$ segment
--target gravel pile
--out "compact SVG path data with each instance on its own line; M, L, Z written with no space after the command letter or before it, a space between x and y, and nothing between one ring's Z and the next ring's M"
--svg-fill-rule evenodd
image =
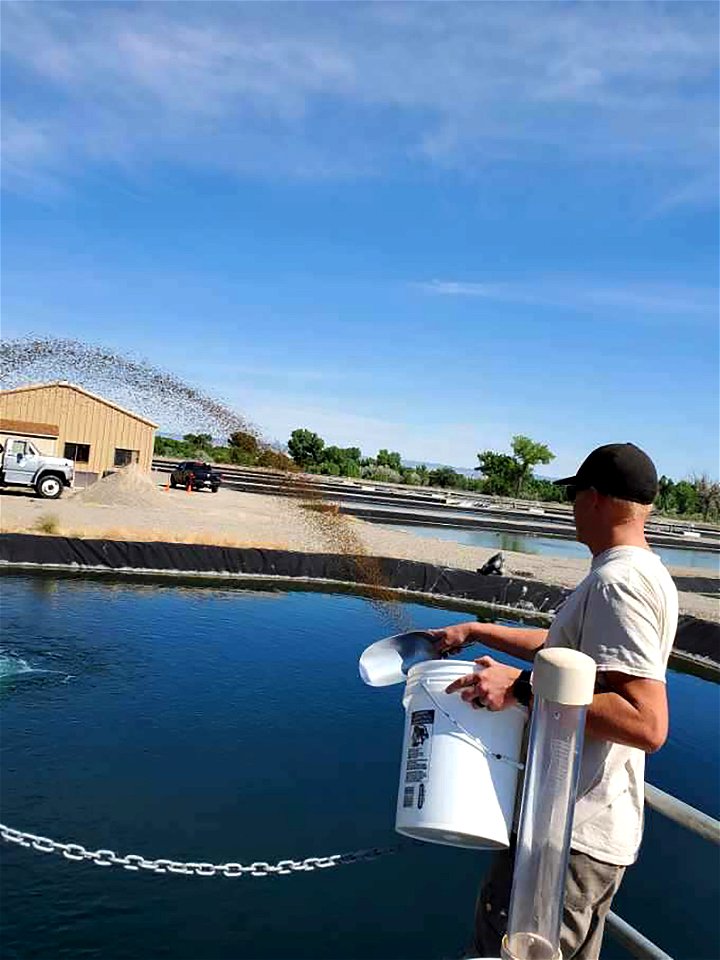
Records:
M132 464L96 482L81 492L76 493L73 497L73 502L111 506L125 505L130 506L162 506L164 502L162 494L149 474L141 469L138 465Z

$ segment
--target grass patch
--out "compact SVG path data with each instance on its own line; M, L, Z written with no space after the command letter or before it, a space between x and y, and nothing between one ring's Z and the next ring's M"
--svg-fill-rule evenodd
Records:
M58 533L59 527L59 521L57 516L51 514L41 515L34 525L33 529L39 532L50 535Z
M289 544L285 541L264 540L245 538L208 531L193 532L180 530L175 531L159 528L143 528L121 527L104 528L92 526L84 527L76 525L69 529L61 527L57 518L50 516L43 516L31 527L26 524L2 524L0 531L4 533L40 533L65 536L71 538L142 542L166 542L231 547L284 550L289 549Z
M211 531L196 532L182 531L169 531L165 529L117 527L111 528L86 530L76 529L73 535L80 538L122 541L153 542L164 542L233 547L249 547L273 549L288 549L288 544L284 542L250 540Z

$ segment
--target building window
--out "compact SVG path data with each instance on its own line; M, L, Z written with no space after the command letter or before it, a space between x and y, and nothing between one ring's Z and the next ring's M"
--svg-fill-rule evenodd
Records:
M135 450L116 448L115 451L114 465L117 467L122 467L139 462L139 451Z
M65 443L64 450L64 458L73 460L77 463L88 463L90 455L90 445L77 443Z

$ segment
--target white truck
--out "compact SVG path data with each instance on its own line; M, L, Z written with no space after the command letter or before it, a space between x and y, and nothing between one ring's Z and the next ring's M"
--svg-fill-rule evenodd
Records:
M19 436L4 436L4 446L0 441L0 487L9 486L28 487L33 488L38 496L44 499L55 499L60 496L64 488L72 485L74 478L74 462L68 459L51 456L41 453L30 438Z

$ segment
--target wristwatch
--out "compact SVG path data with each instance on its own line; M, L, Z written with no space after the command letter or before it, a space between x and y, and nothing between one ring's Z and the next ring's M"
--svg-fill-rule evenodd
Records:
M520 704L526 707L529 706L532 698L531 671L527 670L523 670L512 684L511 689L511 693Z

